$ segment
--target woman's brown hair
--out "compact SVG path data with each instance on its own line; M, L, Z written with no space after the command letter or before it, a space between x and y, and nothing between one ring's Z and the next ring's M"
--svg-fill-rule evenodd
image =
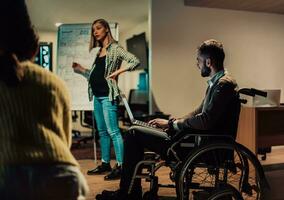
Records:
M38 37L34 30L30 20L26 5L24 0L2 0L0 8L0 26L2 27L0 33L0 81L4 82L10 86L15 86L20 82L21 78L21 72L19 63L22 61L29 60L33 59L37 51L38 47Z
M112 35L110 27L108 22L104 19L99 19L95 20L92 24L91 29L91 36L89 50L90 51L95 47L102 47L102 44L97 40L96 39L93 34L93 28L94 24L99 23L106 29L108 30L108 32L107 36L109 39L109 41L110 43L115 41Z

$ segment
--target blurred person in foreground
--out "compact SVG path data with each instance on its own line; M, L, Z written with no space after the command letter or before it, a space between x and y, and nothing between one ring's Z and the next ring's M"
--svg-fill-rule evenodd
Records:
M0 10L0 23L2 28L0 32L0 196L1 200L36 200L40 199L57 200L84 200L89 187L79 169L78 164L70 151L71 142L71 114L69 96L66 88L64 84L57 76L35 64L31 62L34 58L38 48L38 38L32 26L24 0L2 0Z

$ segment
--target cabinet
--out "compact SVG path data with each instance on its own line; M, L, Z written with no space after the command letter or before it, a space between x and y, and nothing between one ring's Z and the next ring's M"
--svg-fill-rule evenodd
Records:
M253 152L256 153L258 148L264 148L279 145L284 145L284 106L276 107L244 107L244 105L241 109L238 128L237 141L247 147Z

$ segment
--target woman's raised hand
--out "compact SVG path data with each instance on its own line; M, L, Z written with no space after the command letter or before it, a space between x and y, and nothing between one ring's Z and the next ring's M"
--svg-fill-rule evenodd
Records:
M72 65L72 67L75 73L80 73L80 74L84 73L86 69L79 64L80 63L73 62Z

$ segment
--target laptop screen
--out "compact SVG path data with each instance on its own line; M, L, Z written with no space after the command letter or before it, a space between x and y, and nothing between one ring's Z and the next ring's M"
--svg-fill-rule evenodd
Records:
M130 121L133 122L134 121L134 117L128 103L126 96L124 94L120 94L122 100L128 114Z

